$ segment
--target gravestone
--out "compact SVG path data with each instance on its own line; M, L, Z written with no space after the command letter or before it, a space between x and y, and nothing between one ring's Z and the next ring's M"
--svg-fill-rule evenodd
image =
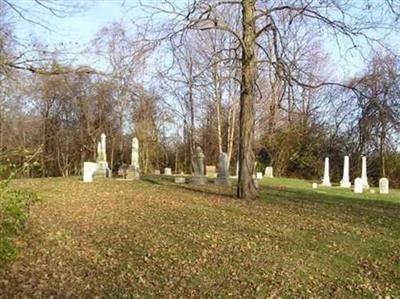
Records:
M387 178L381 178L379 181L379 193L382 194L388 194L389 192L389 182Z
M164 168L164 175L172 175L172 169L170 168Z
M355 179L354 186L354 193L363 193L363 180L359 177Z
M207 176L212 177L216 177L217 175L216 166L212 165L206 165L206 172Z
M106 136L103 132L101 135L101 140L98 144L97 149L97 168L94 174L94 177L111 177L111 171L108 166L106 151Z
M262 172L256 172L256 179L259 180L263 178L263 176Z
M236 166L236 170L235 177L238 178L239 174L239 161L237 161Z
M206 184L207 180L207 179L204 173L204 161L205 157L201 148L202 147L198 147L197 146L195 155L193 158L192 163L194 171L194 175L191 180L193 183L198 184Z
M329 187L331 187L331 184L329 174L329 159L327 156L325 159L324 171L324 175L322 183L322 186Z
M154 174L156 175L160 175L161 173L161 171L159 170L154 170Z
M361 178L363 182L363 188L367 190L370 188L368 183L367 170L367 161L365 156L363 156L362 159L362 171Z
M318 188L318 184L314 182L313 184L312 182L312 189L317 189Z
M127 171L127 175L126 178L132 180L136 180L140 178L140 174L139 157L139 144L138 140L135 136L132 140L131 159L131 163Z
M228 157L227 153L222 152L219 154L218 167L218 172L217 177L214 182L219 185L224 185L229 186L230 184L229 176L228 161Z
M351 183L349 179L349 157L345 155L344 160L343 175L342 179L340 183L340 186L344 188L349 188L351 187Z
M273 167L269 166L268 166L265 168L264 177L269 178L273 178Z
M175 178L174 176L174 182L178 184L182 184L186 182L185 177L180 176L176 176Z
M92 182L93 180L93 175L95 172L97 168L97 163L91 162L84 162L83 169L83 181L86 182Z

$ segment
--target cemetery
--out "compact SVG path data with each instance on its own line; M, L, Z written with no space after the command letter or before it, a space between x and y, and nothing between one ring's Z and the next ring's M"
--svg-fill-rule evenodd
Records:
M59 0L0 0L0 298L400 298L400 46L400 4L396 1L273 1L251 0L229 1L207 0L170 1L108 0L103 1Z

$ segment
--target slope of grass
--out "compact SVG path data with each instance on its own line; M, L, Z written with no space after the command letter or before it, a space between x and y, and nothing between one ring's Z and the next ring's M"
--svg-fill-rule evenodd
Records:
M43 200L33 206L28 220L29 232L18 240L20 254L7 273L0 274L0 297L96 297L128 298L143 297L226 297L263 298L267 296L288 298L308 297L371 298L390 296L395 298L400 296L400 200L397 191L388 196L373 194L354 195L351 191L333 188L312 190L310 182L286 179L261 180L260 200L245 202L233 198L234 188L222 188L210 184L206 186L176 185L159 177L151 177L141 181L129 182L113 180L99 180L86 185L75 178L24 180L16 182L19 188L38 192Z

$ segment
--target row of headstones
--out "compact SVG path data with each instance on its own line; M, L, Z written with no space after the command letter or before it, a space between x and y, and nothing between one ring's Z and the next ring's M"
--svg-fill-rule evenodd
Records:
M354 193L363 193L364 190L368 190L369 188L367 173L367 161L365 156L362 156L362 168L361 177L357 177L354 182ZM349 157L345 155L344 159L343 174L342 180L340 182L340 186L344 188L350 188L351 186L349 171ZM328 157L325 158L324 173L322 182L322 186L331 187L329 172L329 159ZM379 181L379 192L382 194L389 194L389 182L387 178L381 178ZM315 184L313 184L313 188L316 188L318 186Z
M96 162L85 161L83 167L83 182L92 182L94 177L111 177L111 171L108 165L106 151L106 136L103 132L101 135L101 141L98 142L97 149ZM137 138L133 138L132 142L131 163L128 169L126 178L131 180L135 179L139 179L140 175L139 160L139 144Z
M206 176L204 170L204 160L205 156L200 146L196 148L196 153L193 160L194 174L195 175L191 178L191 182L199 184L205 184L207 181ZM222 151L219 155L216 179L214 180L215 184L224 185L230 185L229 177L228 160L228 154ZM266 177L273 178L273 167L266 167L264 175ZM174 179L176 183L186 183L186 178L182 176L176 176ZM164 175L172 175L172 168L164 168ZM258 172L254 175L256 179L262 179L263 177L262 172ZM215 166L207 166L207 170L212 170L215 174ZM156 175L160 175L160 170L156 170L155 173ZM237 166L237 176L238 174L238 164ZM206 172L209 173L209 171Z
M83 182L92 182L93 177L111 177L111 171L108 166L106 150L106 136L103 132L101 135L101 140L98 144L97 149L96 163L85 161L83 167ZM195 155L193 160L194 174L192 182L203 184L207 181L204 170L204 160L205 156L201 148L197 146ZM131 163L127 171L126 179L140 179L139 154L139 143L137 138L133 138L132 140ZM221 152L219 155L217 176L215 180L216 184L226 185L230 184L229 178L228 161L228 157L227 153ZM264 176L272 178L273 176L273 171L272 167L266 167ZM172 175L172 168L164 168L164 175ZM178 182L185 182L185 178L181 177L178 177L174 179ZM255 177L260 180L263 176L261 172L257 172ZM237 175L238 173L238 164L237 166Z

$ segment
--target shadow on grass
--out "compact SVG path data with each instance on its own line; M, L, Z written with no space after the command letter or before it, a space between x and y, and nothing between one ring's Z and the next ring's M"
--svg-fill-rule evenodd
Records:
M311 205L320 204L329 207L349 209L354 209L358 211L362 210L376 213L380 211L384 212L387 216L391 216L400 219L400 204L394 202L382 200L376 200L365 198L360 198L349 196L345 196L338 194L323 194L298 188L292 187L264 186L261 187L260 193L261 197L266 200L276 200L280 202L284 201L304 205Z
M235 198L234 185L231 187L229 187L214 185L214 179L208 179L208 184L204 185L197 185L189 183L182 184L178 184L174 182L174 176L147 176L142 178L142 180L149 182L153 184L161 185L171 187L177 189L182 189L199 193L226 197ZM189 181L189 176L185 178Z
M269 202L277 202L281 204L288 203L296 205L300 207L309 206L318 209L318 205L330 209L342 209L355 215L360 213L360 211L366 212L372 215L380 215L384 214L396 219L400 219L400 204L394 202L382 200L376 200L365 198L359 198L351 196L346 196L338 194L321 193L310 190L305 190L301 188L281 186L272 186L260 185L258 200ZM174 176L145 176L143 180L153 184L167 186L176 189L217 196L222 196L232 198L236 198L235 193L236 182L232 182L232 187L214 185L212 179L209 179L209 183L205 185L197 185L188 183L182 184L178 184L174 183Z

